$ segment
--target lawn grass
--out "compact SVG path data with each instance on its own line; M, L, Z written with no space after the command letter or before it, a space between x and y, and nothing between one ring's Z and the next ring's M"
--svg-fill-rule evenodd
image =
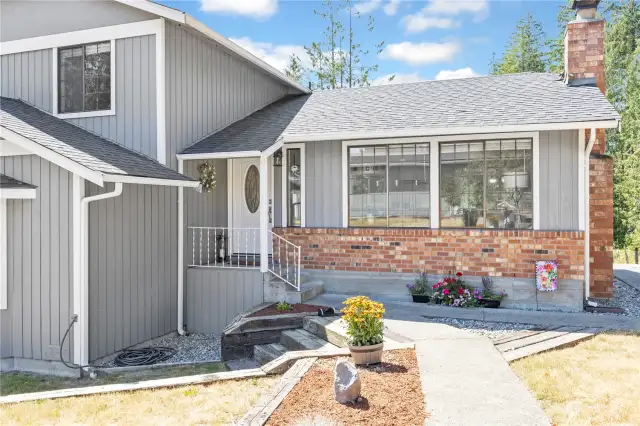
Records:
M221 372L227 370L223 363L208 363L198 365L162 368L149 370L100 376L96 379L63 377L22 372L12 372L0 374L0 396L36 392L79 387L96 386L109 384L134 382L138 381Z
M261 394L275 385L279 377L265 377L240 380L227 380L204 385L187 386L172 388L110 393L90 396L33 401L2 406L2 425L61 425L80 424L89 426L108 425L225 425L232 424L244 415Z
M544 353L516 361L510 365L528 386L539 401L554 425L640 425L640 333L602 333L590 340L578 343L574 346Z

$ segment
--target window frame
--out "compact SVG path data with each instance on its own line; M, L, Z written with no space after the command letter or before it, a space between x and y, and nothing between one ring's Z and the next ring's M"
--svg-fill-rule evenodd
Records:
M116 39L104 40L100 40L64 46L60 46L52 48L53 67L52 94L52 107L53 115L59 118L66 119L92 117L111 116L116 114L115 108L116 102ZM110 89L111 107L107 110L103 110L63 113L59 113L59 71L59 55L61 49L65 49L93 44L103 43L104 42L110 42Z
M488 229L493 230L533 230L536 215L535 208L532 203L532 211L531 209L532 219L531 228L514 228L486 227L486 220L489 210L487 208L487 180L489 175L487 164L487 143L492 142L499 142L502 146L502 142L510 140L518 141L519 140L527 140L531 142L531 158L533 166L533 147L534 143L533 137L519 137L515 138L508 135L501 137L487 138L471 140L467 140L461 137L459 140L445 141L441 141L439 145L448 145L453 146L455 150L457 144L482 144L482 167L483 171L482 192L482 208L478 210L482 212L482 216L485 222L485 226L481 227L450 226L444 227L441 226L441 229L480 229L484 230ZM439 186L438 190L441 194L442 186L442 152L440 151L438 160L439 174ZM533 177L535 166L531 169L532 175L532 185L531 192L533 201L535 186L538 184ZM440 220L442 218L440 209L438 213ZM502 148L498 152L503 153Z
M306 160L305 143L292 143L290 144L284 144L282 148L281 185L281 227L291 227L302 228L306 227ZM288 225L288 191L287 172L288 168L287 155L287 149L300 149L301 163L301 222L300 226L292 225Z
M539 148L540 132L536 131L529 132L513 132L480 134L478 133L460 134L448 136L415 137L380 139L342 140L342 163L342 228L358 229L349 226L348 151L349 147L358 145L369 146L377 144L386 145L429 142L430 146L430 159L437 158L438 162L430 160L431 182L430 192L431 196L431 229L462 229L460 228L440 228L440 142L454 142L459 141L464 142L490 140L494 139L531 138L533 142L533 230L540 230L540 184L539 171L540 163L540 152ZM476 230L493 229L497 228L472 228ZM382 229L396 229L394 228L378 228Z

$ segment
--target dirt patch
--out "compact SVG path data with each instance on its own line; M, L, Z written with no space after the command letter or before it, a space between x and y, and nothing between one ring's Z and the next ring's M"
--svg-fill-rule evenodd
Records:
M320 359L293 389L270 418L266 425L274 426L293 425L302 418L317 418L319 414L329 423L349 425L387 425L422 426L426 417L424 402L415 352L412 348L407 350L388 351L383 354L383 363L376 366L358 367L362 385L362 400L356 404L342 405L335 400L333 387L335 365L342 357Z
M247 317L257 317L264 316L281 315L299 313L311 313L318 312L318 309L322 309L326 310L328 307L324 306L305 304L292 304L292 309L285 311L278 311L276 308L277 303L275 303L255 312Z

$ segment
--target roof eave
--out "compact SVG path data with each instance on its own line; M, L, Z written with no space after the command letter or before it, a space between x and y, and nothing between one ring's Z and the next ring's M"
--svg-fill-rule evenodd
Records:
M604 120L560 123L527 124L523 125L488 126L437 128L407 129L388 131L329 132L299 135L282 135L283 143L292 143L318 141L345 140L394 138L408 137L458 135L520 132L562 130L618 128L620 119Z

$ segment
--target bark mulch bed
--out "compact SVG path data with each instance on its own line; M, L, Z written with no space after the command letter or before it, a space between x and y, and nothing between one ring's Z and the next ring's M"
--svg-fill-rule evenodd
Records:
M275 303L255 312L247 316L250 317L280 315L299 313L317 312L321 308L326 310L328 308L325 306L314 305L306 304L292 304L292 309L287 311L278 311L276 308L277 303Z
M427 415L424 404L424 396L422 392L418 366L414 349L405 349L384 352L382 364L376 366L358 367L362 386L362 397L360 402L347 405L339 404L334 397L334 371L336 362L344 357L318 359L316 363L292 390L268 420L267 425L276 426L301 424L300 420L321 418L327 420L326 424L347 425L385 425L422 426Z

